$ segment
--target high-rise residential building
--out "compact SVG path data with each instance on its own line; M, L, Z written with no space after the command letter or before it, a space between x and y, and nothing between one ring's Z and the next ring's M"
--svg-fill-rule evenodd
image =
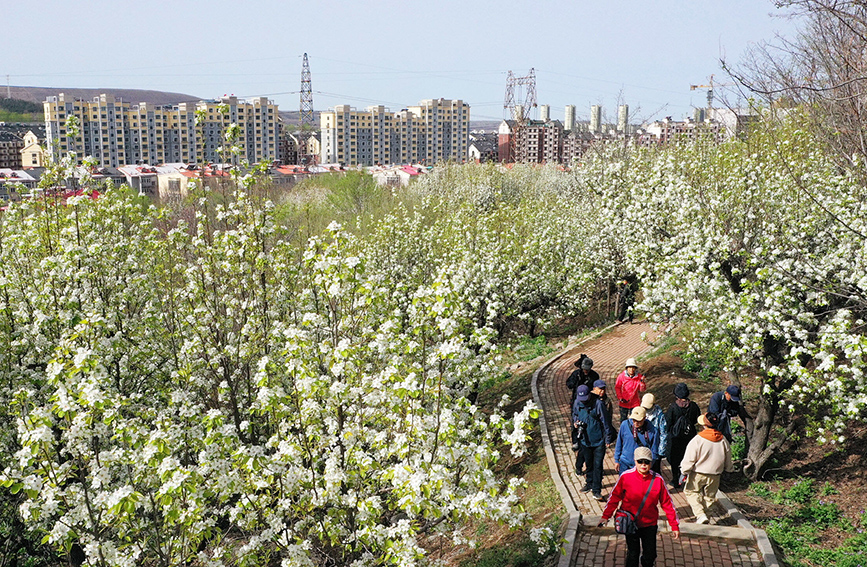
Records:
M320 114L321 138L320 163L339 163L351 166L396 163L422 163L431 164L451 160L462 162L467 160L470 110L468 105L461 100L429 99L397 112L391 112L383 106L371 106L361 112L346 105L340 105Z
M572 132L575 128L575 105L568 105L565 107L564 130Z
M117 99L111 95L103 94L90 101L68 99L63 93L49 97L44 103L47 139L49 155L56 159L74 150L79 160L86 156L93 156L99 165L115 167L126 164L149 163L211 163L246 159L250 162L271 161L278 159L278 106L264 97L242 101L232 95L215 100L159 106L144 103L134 104ZM225 135L231 125L237 126L237 138L230 143L239 149L239 154L231 153ZM67 129L68 119L73 116L78 119L78 131L74 137Z
M618 105L618 114L617 131L622 133L626 133L628 126L629 110L628 105L624 104Z
M602 109L601 105L592 105L591 108L590 120L590 124L589 128L591 133L597 133L601 132L602 120Z

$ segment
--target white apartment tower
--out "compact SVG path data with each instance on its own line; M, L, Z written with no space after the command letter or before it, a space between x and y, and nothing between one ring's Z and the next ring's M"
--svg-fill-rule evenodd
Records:
M626 133L628 126L628 118L629 112L628 105L623 104L618 106L618 114L617 131L620 132Z
M467 104L460 100L431 99L421 101L418 105L393 113L382 106L369 107L361 112L346 105L339 105L320 115L321 135L320 163L340 163L348 166L399 163L422 163L431 164L451 160L462 162L467 159L470 112Z
M575 105L567 105L565 108L564 126L564 130L569 131L573 131L575 127Z
M232 96L210 101L161 106L144 103L131 104L105 94L88 101L67 99L63 93L47 98L44 105L49 155L56 159L70 151L76 151L79 160L86 156L93 156L101 166L119 167L126 164L147 163L153 164L178 162L203 164L222 162L229 156L224 135L230 125L238 126L238 139L232 143L240 149L240 155L231 155L232 160L247 160L252 163L277 160L278 107L266 98L258 98L242 101ZM67 119L72 116L78 117L79 131L76 137L67 131ZM197 124L197 111L200 116Z
M591 108L590 119L590 123L589 128L592 133L600 133L602 124L602 109L601 105L592 105Z

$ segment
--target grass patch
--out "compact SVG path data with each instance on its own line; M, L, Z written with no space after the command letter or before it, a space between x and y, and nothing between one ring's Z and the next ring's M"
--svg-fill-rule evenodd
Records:
M785 563L791 567L815 567L829 565L840 567L864 567L867 563L867 536L863 529L866 520L864 511L856 525L845 518L837 504L827 498L836 494L837 490L827 482L819 487L813 479L801 479L789 488L780 488L770 483L761 482L752 484L750 491L753 495L786 507L787 512L781 516L764 523L763 527L768 535L785 554ZM820 548L829 529L854 534L843 538L842 544L826 549Z
M535 337L524 336L520 339L513 349L512 354L515 360L520 360L524 361L531 360L550 353L554 350L552 346L548 344L547 338L543 335Z

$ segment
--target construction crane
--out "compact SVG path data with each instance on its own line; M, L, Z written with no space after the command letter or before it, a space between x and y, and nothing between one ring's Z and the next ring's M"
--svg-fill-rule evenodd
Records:
M536 94L535 71L532 67L526 77L515 77L511 70L508 72L504 108L508 111L513 124L513 129L510 141L509 157L513 160L517 161L518 140L527 121L530 109L537 107ZM526 87L526 93L522 100L520 87ZM516 87L518 87L518 96L516 100Z
M702 88L707 88L707 100L708 116L709 118L713 107L713 92L714 84L713 79L714 75L712 73L709 78L709 85L690 85L690 90L694 90Z

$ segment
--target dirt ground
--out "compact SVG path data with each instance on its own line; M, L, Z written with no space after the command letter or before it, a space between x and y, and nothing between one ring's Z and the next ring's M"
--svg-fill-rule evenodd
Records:
M845 432L846 441L841 450L816 443L813 439L804 438L790 444L778 457L779 467L767 470L761 480L770 483L773 491L789 488L801 479L811 478L818 487L827 483L838 492L823 497L825 501L836 503L844 516L858 526L867 503L867 423L855 422ZM646 361L641 367L646 376L649 388L657 397L657 402L664 410L674 400L673 387L678 381L687 383L692 393L692 399L697 402L702 410L706 410L711 395L728 385L722 380L703 382L682 368L683 362L677 356L663 355ZM783 515L789 511L786 507L757 496L749 490L751 482L739 473L725 474L720 487L750 521L758 525ZM829 529L822 535L823 547L833 547L852 535L837 529ZM750 383L741 385L749 393ZM747 409L752 413L748 403Z

